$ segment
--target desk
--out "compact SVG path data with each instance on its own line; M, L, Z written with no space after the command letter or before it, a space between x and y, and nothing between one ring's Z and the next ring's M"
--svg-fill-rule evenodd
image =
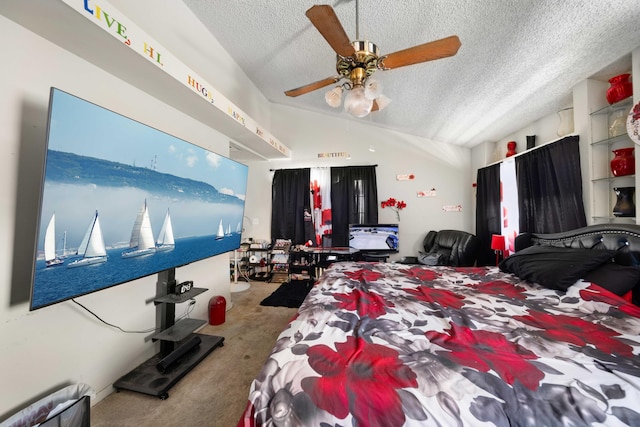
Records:
M315 278L317 279L322 273L324 269L332 263L342 261L357 261L361 260L361 252L357 249L346 247L324 247L320 248L305 248L304 251L313 255L311 264L315 266Z

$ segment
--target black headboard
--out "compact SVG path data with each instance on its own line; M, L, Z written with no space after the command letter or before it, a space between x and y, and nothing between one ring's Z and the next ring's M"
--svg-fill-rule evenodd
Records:
M599 224L559 233L550 234L522 233L516 237L515 244L516 251L520 250L533 245L538 245L559 247L584 248L599 250L620 250L615 262L626 265L640 265L640 226L631 224Z

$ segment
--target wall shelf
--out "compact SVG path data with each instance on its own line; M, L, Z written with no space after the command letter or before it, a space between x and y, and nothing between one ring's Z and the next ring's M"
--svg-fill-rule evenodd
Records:
M611 221L616 220L624 220L624 219L628 220L633 221L634 225L636 218L634 217L625 217L607 216L594 216L593 219L600 220L607 220Z
M635 175L627 175L625 176L612 176L608 177L596 178L592 179L592 182L607 182L614 183L618 181L620 181L631 178L635 179Z
M606 106L598 109L590 113L591 116L608 115L614 112L630 108L633 104L633 100L632 97L629 97L617 103Z
M617 200L613 188L618 187L635 187L635 175L614 176L611 171L610 163L613 158L613 150L628 147L634 147L633 142L625 132L614 136L610 136L610 129L616 118L616 112L625 112L632 108L633 99L629 97L617 103L596 109L589 114L590 137L590 175L592 199L591 218L596 222L635 222L635 217L618 217L613 215L613 209Z
M613 145L621 142L626 143L628 142L629 138L627 134L622 134L624 135L620 135L591 143L592 146L603 145Z

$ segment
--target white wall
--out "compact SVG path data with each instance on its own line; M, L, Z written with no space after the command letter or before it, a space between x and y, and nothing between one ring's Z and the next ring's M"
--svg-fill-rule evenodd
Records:
M359 123L280 105L273 105L271 112L271 131L288 144L293 153L291 160L250 163L250 188L247 195L246 215L259 222L250 227L254 238L270 239L271 203L271 181L274 174L268 169L279 169L326 166L370 165L377 164L378 201L393 198L406 201L407 207L400 212L400 253L390 260L407 255L416 255L423 238L429 230L452 229L471 231L475 220L472 207L473 200L470 158L470 149L438 143L413 136L372 126L364 119ZM379 220L384 223L397 221L394 210L379 208ZM335 153L348 152L351 158L318 158L318 153ZM436 189L437 197L417 198L417 191ZM442 210L442 205L462 205L462 212L446 212ZM414 174L416 179L409 181L396 181L397 174ZM371 145L376 152L368 151Z
M39 397L71 383L85 382L98 393L98 401L113 390L110 384L155 353L154 344L144 342L144 334L125 334L102 324L70 301L32 312L28 310L30 268L35 232L48 105L49 87L54 86L221 154L228 155L228 138L171 107L7 19L0 15L0 37L3 41L0 110L0 182L0 270L0 415L2 419ZM152 276L79 298L81 302L106 320L129 330L140 330L155 327L155 307L144 302L155 294L156 277ZM176 274L179 280L193 280L196 286L209 288L208 292L199 296L192 317L206 319L209 298L214 295L230 296L228 254L181 267ZM181 315L186 306L175 309Z
M560 123L560 117L555 113L536 120L526 127L512 134L506 136L495 144L496 148L494 155L493 161L504 159L507 151L507 142L512 141L516 141L517 145L516 151L519 153L526 151L526 135L536 135L536 146L542 145L551 141L555 141L561 137L557 133Z
M182 62L198 73L206 81L214 85L217 90L248 114L257 122L269 128L270 105L268 101L219 43L183 2L171 0L110 0L110 3L126 16L132 22L149 34ZM185 40L190 40L192 49L185 49Z

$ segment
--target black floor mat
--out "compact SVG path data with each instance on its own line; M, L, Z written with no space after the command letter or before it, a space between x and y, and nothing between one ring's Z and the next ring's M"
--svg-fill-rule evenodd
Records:
M284 283L268 297L263 300L259 305L266 306L279 306L293 308L299 308L312 286L308 281L292 281L290 282Z

